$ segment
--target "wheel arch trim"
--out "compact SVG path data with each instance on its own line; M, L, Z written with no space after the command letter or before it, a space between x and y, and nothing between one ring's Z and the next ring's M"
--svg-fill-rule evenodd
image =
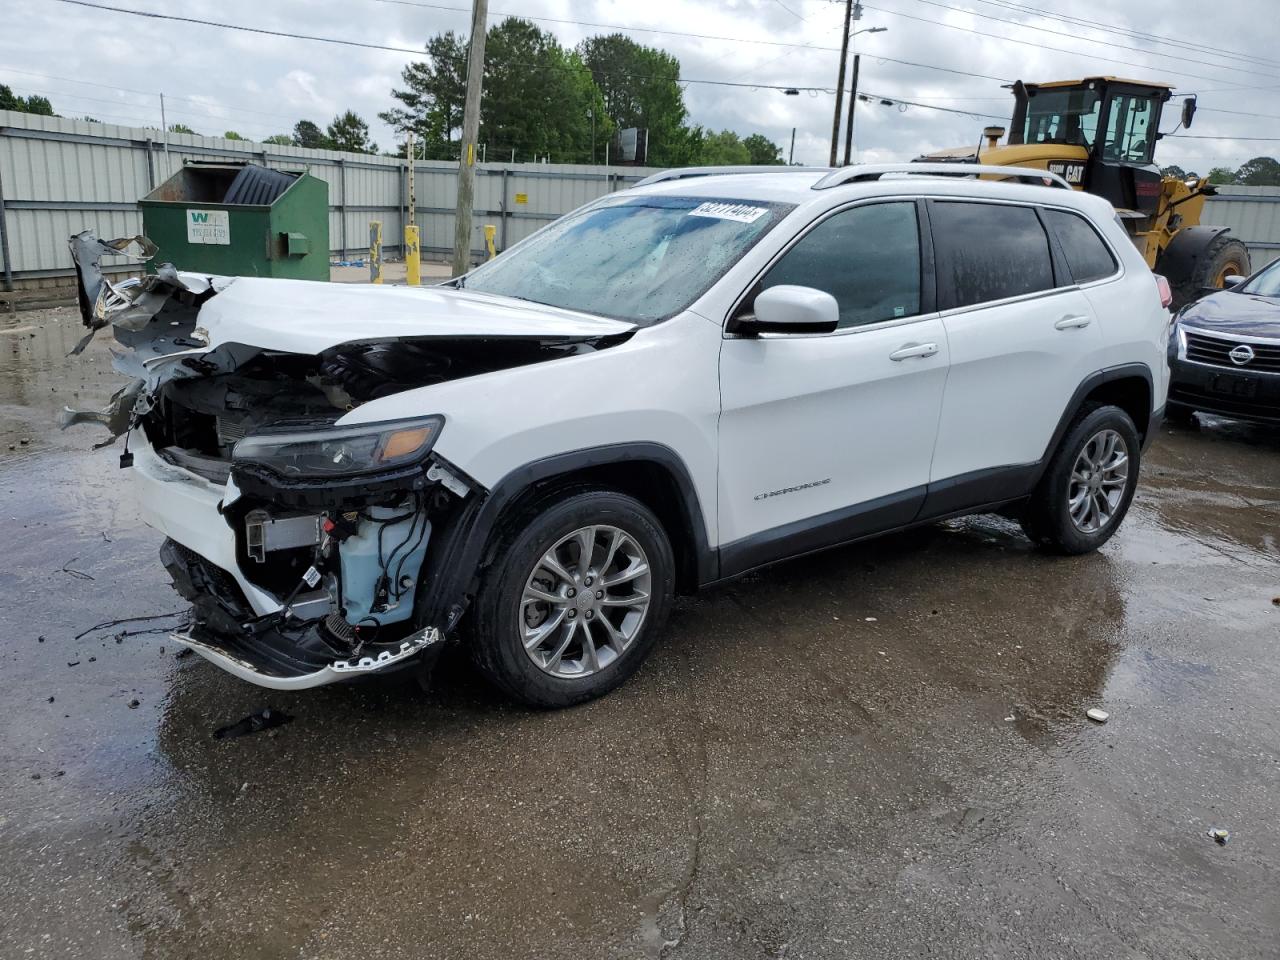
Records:
M639 441L601 445L564 452L527 463L508 472L485 494L476 496L465 508L454 525L442 535L447 539L436 556L431 574L433 582L422 607L417 611L417 623L436 624L448 632L457 624L468 603L493 536L507 509L535 486L594 467L648 463L668 473L678 492L676 505L694 545L697 585L718 580L719 566L717 551L711 548L706 523L706 517L690 471L677 452L662 443Z
M1148 407L1144 417L1135 421L1135 425L1145 444L1154 431L1153 426L1158 425L1159 411L1151 406L1156 395L1155 379L1149 366L1144 363L1134 362L1109 367L1095 372L1084 379L1077 387L1066 407L1039 462L1039 468L1035 477L1035 483L1039 482L1072 423L1075 419L1089 395L1106 384L1132 379L1141 379L1147 386Z

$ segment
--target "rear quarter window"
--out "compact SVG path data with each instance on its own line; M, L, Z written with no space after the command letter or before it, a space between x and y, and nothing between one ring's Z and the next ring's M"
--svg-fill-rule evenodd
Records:
M956 308L1049 290L1055 286L1048 238L1034 209L1024 206L956 201L934 201L929 206L931 226L936 254L940 309Z
M1112 253L1095 229L1084 217L1065 211L1048 209L1044 211L1046 220L1058 241L1072 279L1076 283L1085 283L1110 276L1117 271L1118 265Z

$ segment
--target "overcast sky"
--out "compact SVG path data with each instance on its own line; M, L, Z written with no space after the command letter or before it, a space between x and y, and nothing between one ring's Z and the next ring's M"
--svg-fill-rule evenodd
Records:
M861 91L1008 118L1012 99L998 81L877 59L883 57L1005 79L1061 79L1106 74L1167 81L1182 91L1202 91L1193 136L1280 138L1280 25L1276 0L1244 0L1217 17L1203 0L1132 0L1124 4L1099 0L868 0L859 27L887 27L887 32L855 37L853 48L863 54ZM158 99L148 91L165 91L170 123L181 122L206 135L234 129L253 139L288 130L299 117L324 125L338 112L352 108L368 121L381 148L389 147L393 133L377 119L411 56L133 17L49 0L0 0L0 80L20 92L46 94L60 114L137 125L159 125ZM680 58L683 78L823 88L791 97L774 90L689 83L685 92L692 122L745 135L761 131L787 150L794 126L796 162L827 164L843 3L817 0L492 0L490 24L509 14L602 24L595 26L537 20L566 46L618 26L639 42L664 48ZM415 49L436 31L469 29L469 0L184 0L94 0L111 5ZM861 160L907 159L934 148L976 143L983 126L996 120L929 109L859 103L855 136ZM1254 155L1280 155L1280 143L1232 139L1164 139L1156 160L1206 172L1213 165L1237 166ZM1120 34L1116 27L1197 44L1194 50ZM710 39L647 31L642 28L733 38ZM1162 129L1173 129L1178 111L1167 107ZM1212 108L1271 115L1268 119L1215 112ZM1090 29L1057 16L1078 18L1099 25Z

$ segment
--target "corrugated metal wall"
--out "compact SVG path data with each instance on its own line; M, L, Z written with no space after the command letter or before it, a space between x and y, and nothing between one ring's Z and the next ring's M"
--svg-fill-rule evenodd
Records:
M330 252L341 255L366 251L369 220L382 220L385 249L397 253L407 217L407 163L402 159L169 133L167 151L158 131L0 111L0 216L6 228L0 253L7 247L9 268L16 281L71 273L67 238L89 227L105 239L143 232L137 202L189 160L252 160L281 169L307 168L329 185ZM484 253L482 225L496 225L501 250L567 211L647 176L653 170L629 167L495 163L477 165L473 250L478 259ZM415 199L423 252L444 254L452 252L456 202L456 162L420 160L415 167Z
M1255 271L1280 257L1280 187L1220 186L1218 196L1207 200L1203 219L1204 223L1230 226L1233 234L1245 242L1250 251L1252 266Z
M70 273L67 237L89 227L104 239L141 233L141 217L135 203L189 160L252 159L280 169L305 167L329 184L330 250L339 255L366 249L369 220L380 219L387 252L397 253L406 217L406 163L400 159L170 133L166 152L158 131L0 111L0 218L6 226L0 256L7 247L9 268L17 280ZM483 254L482 226L489 222L498 228L498 248L510 246L555 217L654 172L643 168L497 163L479 165L475 195L475 230L472 246L477 258ZM1224 187L1206 205L1205 222L1225 224L1250 247L1255 269L1280 257L1280 187ZM456 200L456 163L421 161L415 167L417 214L423 252L445 254L452 250Z

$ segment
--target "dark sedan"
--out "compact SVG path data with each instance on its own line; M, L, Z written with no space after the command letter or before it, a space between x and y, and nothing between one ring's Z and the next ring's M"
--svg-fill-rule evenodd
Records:
M1169 350L1171 377L1166 414L1169 419L1188 418L1196 411L1237 419L1280 424L1280 261L1276 261L1246 279L1236 277L1236 284L1190 304L1178 314Z

